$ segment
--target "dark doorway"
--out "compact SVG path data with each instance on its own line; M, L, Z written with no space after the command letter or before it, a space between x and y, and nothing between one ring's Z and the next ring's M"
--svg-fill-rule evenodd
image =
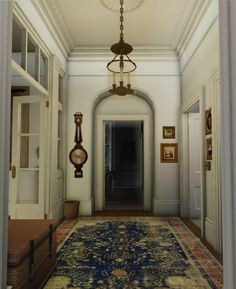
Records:
M105 209L132 210L143 209L144 200L143 199L143 125L143 121L113 121L105 123Z

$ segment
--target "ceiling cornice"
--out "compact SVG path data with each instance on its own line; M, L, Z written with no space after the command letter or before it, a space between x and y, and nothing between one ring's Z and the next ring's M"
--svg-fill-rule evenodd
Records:
M202 18L202 17L206 11L211 1L212 0L202 0L200 1L190 0L188 7L186 7L185 11L182 18L178 29L177 36L173 41L171 46L175 49L177 54L181 57L189 42L191 38L191 37Z
M69 55L74 46L74 44L63 18L59 9L55 1L50 1L32 0L33 3L37 11L50 32L52 36L56 42L66 58L68 58Z
M65 23L57 3L53 1L32 0L35 7L53 37L62 51L66 58L75 59L102 58L106 59L112 55L109 51L109 48L104 46L76 46L68 29ZM191 38L192 32L193 34L211 0L189 0L187 3L177 29L170 46L163 46L159 47L153 46L136 46L132 54L140 58L146 58L150 59L154 57L160 59L160 57L165 58L175 58L177 54L180 59Z
M133 46L133 51L131 55L132 58L138 60L174 60L178 60L178 56L173 48L169 46ZM69 61L79 61L77 60L86 61L91 60L91 59L100 61L104 60L106 61L115 56L110 50L110 46L76 46L71 52L69 56Z
M189 23L190 15L192 15L195 8L196 8L197 2L196 0L189 0L187 2L178 26L177 29L174 34L171 45L175 50L177 47Z

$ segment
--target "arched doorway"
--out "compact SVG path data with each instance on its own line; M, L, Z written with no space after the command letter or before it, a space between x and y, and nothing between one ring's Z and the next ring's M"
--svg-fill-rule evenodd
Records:
M94 206L96 211L100 211L106 209L106 181L105 183L107 168L105 142L106 130L105 128L108 124L114 128L118 126L121 131L121 127L125 126L127 132L127 125L130 130L133 127L141 127L143 140L141 145L136 144L133 142L126 142L127 149L130 149L131 143L137 154L142 151L142 157L138 156L134 156L136 163L136 171L124 171L120 172L118 168L116 172L112 173L116 175L116 183L111 180L116 186L119 181L123 190L123 194L128 185L132 187L132 178L139 180L139 191L142 187L142 196L138 196L143 200L142 204L139 202L139 209L150 211L152 209L153 175L153 165L154 119L154 111L152 103L148 95L135 89L135 94L122 97L115 95L111 95L107 92L100 94L94 105L93 113L94 123L93 137L94 149ZM125 179L129 179L129 184L125 187L124 185ZM121 144L117 143L119 150L122 146L124 147L125 143ZM140 160L139 164L137 168L138 159ZM124 209L129 208L125 205ZM113 164L113 171L115 166Z

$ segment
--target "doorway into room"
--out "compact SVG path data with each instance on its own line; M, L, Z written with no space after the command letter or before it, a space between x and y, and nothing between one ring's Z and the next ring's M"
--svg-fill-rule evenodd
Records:
M144 206L144 198L143 155L143 121L106 121L105 124L105 177L105 209L129 210L143 210Z
M189 174L189 219L201 230L201 152L200 148L201 142L201 130L200 115L199 102L198 102L187 111L188 125L188 151L189 155L188 160L189 166L188 164Z
M203 166L205 158L204 141L204 130L203 132L205 111L204 104L204 97L201 91L199 95L193 99L190 103L182 108L182 148L183 158L181 162L182 179L181 196L182 196L181 217L188 227L199 237L204 239L205 233L204 221L205 215L205 205L206 203L204 194L205 188L204 166Z

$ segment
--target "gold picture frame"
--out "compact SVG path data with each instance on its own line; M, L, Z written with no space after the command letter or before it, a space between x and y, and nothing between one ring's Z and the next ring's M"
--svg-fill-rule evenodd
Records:
M161 163L177 163L178 161L178 144L176 143L161 143L160 145Z
M175 126L163 126L163 138L166 139L175 139Z
M210 108L206 110L205 113L205 134L208 135L212 133L212 109Z
M212 137L208 137L210 138L206 138L206 159L208 160L212 160Z

